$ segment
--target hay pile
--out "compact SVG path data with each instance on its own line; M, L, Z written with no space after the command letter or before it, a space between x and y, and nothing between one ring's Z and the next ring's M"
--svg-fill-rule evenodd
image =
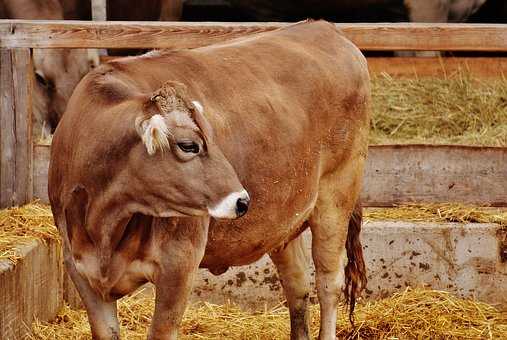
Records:
M35 202L36 203L26 205L22 207L18 207L2 210L0 210L0 259L8 259L14 263L21 257L16 247L28 244L34 240L38 240L44 243L50 240L59 240L59 235L57 229L55 228L51 212L48 206Z
M372 77L372 116L370 136L370 144L416 143L478 145L491 146L507 146L507 79L492 79L484 80L474 79L461 72L447 79L434 78L408 79L393 78L385 74Z
M447 222L470 223L495 223L507 228L507 208L499 208L479 207L456 203L435 203L433 204L410 204L402 205L392 208L367 208L363 210L363 214L365 221L393 220L402 221L425 222Z
M472 338L507 339L507 313L501 313L493 307L476 301L460 299L446 292L422 289L408 289L403 292L375 302L361 303L356 307L356 328L352 334L363 339L415 339ZM289 318L287 308L282 306L259 312L245 312L233 305L215 305L203 303L191 306L186 312L181 329L181 338L186 339L289 339ZM119 304L119 313L123 339L145 339L154 306L152 298L143 294L138 294L121 300ZM85 311L74 311L66 306L53 323L35 323L33 339L91 339ZM338 338L345 338L351 334L352 329L345 313L340 313L338 319L337 334ZM317 337L319 321L318 306L311 306L311 332L313 337Z

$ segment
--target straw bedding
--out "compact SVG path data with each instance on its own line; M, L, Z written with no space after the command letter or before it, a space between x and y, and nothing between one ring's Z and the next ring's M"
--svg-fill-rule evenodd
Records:
M501 208L479 207L456 203L413 204L400 205L393 208L366 208L363 213L365 221L394 220L410 221L415 222L447 222L470 223L496 223L503 227L507 227L507 208Z
M20 257L16 247L30 243L35 239L41 242L46 242L50 240L59 240L59 235L54 225L51 211L48 206L37 203L33 203L22 207L18 207L2 210L0 210L0 259L8 259L15 263Z
M370 144L414 143L475 145L490 146L507 146L507 79L474 79L464 73L459 73L446 79L435 78L405 79L393 78L386 74L372 77L372 115L370 137Z
M353 337L363 339L445 339L453 338L468 339L507 339L507 315L486 304L457 298L447 292L421 289L407 289L407 290L384 299L373 302L359 304L356 309L356 326L354 330L350 325L346 313L338 313L337 338ZM181 329L181 338L186 339L288 339L290 331L288 309L282 306L259 312L245 312L233 305L216 305L201 303L190 306L185 314ZM145 339L154 306L153 298L141 294L122 299L119 304L119 313L122 335L126 339ZM90 331L84 311L75 311L66 306L53 323L34 323L34 339L90 339ZM319 317L318 306L314 305L311 309L311 332L314 339L318 333Z

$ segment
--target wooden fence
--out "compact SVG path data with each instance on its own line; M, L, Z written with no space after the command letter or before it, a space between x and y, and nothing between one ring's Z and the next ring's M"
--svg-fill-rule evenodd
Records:
M227 23L205 22L115 22L56 21L0 20L0 48L194 48L252 34L270 31L290 24L284 23ZM507 51L507 28L501 24L436 24L414 23L377 23L373 24L335 24L343 33L362 50L381 51L405 50L418 51Z
M37 180L34 184L34 178L44 177L44 171L47 166L48 147L34 147L31 130L33 75L30 54L30 48L166 48L170 49L193 48L272 30L288 25L284 23L199 23L177 22L99 22L0 20L0 206L4 207L24 203L34 198L34 187L37 197L42 196L45 189ZM428 24L400 23L396 24L335 24L339 29L361 49L366 51L421 50L507 52L507 29L506 25L482 24ZM505 166L498 169L492 168L486 177L479 176L481 182L474 183L474 188L484 188L480 203L504 204L503 196L495 198L485 186L495 183L501 188L506 186ZM371 199L375 204L388 205L410 197L419 197L401 187L397 187L396 194ZM505 162L505 147L491 153L499 157L496 162ZM376 169L389 174L390 168ZM498 59L500 66L505 64L505 59ZM411 172L412 179L417 181L418 177ZM446 171L445 167L437 171ZM433 199L426 194L426 199Z

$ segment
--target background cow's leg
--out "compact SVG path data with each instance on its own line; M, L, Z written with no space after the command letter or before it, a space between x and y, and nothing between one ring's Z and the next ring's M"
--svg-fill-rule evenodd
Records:
M423 1L415 0L405 0L405 6L407 7L408 11L409 18L411 22L427 22L444 23L448 21L450 5L450 1L434 0L427 0Z
M160 257L159 270L155 278L156 292L155 309L148 339L177 339L179 327L192 289L194 278L204 254L209 224L209 218L198 219L194 217L192 222L188 219L180 225L173 219L158 219L153 222L159 224L154 228L159 234L154 238L161 240L160 247Z
M448 22L449 14L450 1L434 0L426 0L422 1L418 0L405 0L405 6L407 7L409 19L412 22L444 23ZM436 51L396 51L394 56L403 57L412 57L416 56L421 57L436 57L440 55L440 52Z
M358 162L350 162L340 172L332 173L321 179L319 186L319 194L315 208L309 220L312 233L312 255L316 270L316 283L321 313L321 320L319 338L328 340L336 338L336 322L338 301L344 284L344 270L346 263L346 243L349 220L359 195L362 170L362 164Z
M70 276L85 306L91 328L93 339L120 339L119 325L117 317L117 307L116 302L106 302L97 294L91 288L86 280L82 278L80 274L76 271L75 265L70 252L66 246L64 246L64 255L67 272Z
M309 312L308 305L310 288L308 252L304 249L304 238L300 234L297 238L288 243L284 249L270 254L270 256L277 268L286 297L290 312L291 328L291 339L296 340L310 339L309 334Z

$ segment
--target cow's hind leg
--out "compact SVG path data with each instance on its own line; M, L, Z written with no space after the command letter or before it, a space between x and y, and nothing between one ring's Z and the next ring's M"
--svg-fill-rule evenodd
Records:
M67 272L71 278L86 308L93 339L113 340L120 339L119 325L117 317L117 308L116 301L112 302L106 302L90 287L88 283L77 271L75 267L74 261L67 246L64 246L64 255Z
M286 297L290 313L291 327L291 340L303 340L310 339L309 334L309 314L308 305L310 288L308 252L305 252L303 235L299 235L298 237L287 244L285 248L279 251L271 253L270 256L277 268Z
M346 168L341 173L332 173L321 179L319 194L315 208L309 220L312 236L312 255L316 270L316 283L321 313L321 319L319 339L336 339L336 322L338 301L345 284L345 268L348 254L350 258L348 263L353 264L353 253L349 254L347 245L352 244L357 247L359 243L357 230L349 235L354 240L347 240L350 219L355 207L360 188L362 167L358 167L361 171L349 171L345 177ZM364 278L364 266L362 272L354 277L354 296L358 289L356 283ZM360 252L362 265L362 250L358 249L356 253Z

